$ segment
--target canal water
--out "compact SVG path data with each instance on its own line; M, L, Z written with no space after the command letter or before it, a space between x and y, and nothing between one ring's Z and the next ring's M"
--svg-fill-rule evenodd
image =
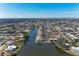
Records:
M37 29L33 29L35 30L32 30L29 37L28 36L28 41L26 41L26 42L23 46L21 50L18 54L18 56L70 56L70 55L60 50L59 48L55 47L55 45L53 44L35 44L35 39L37 31Z

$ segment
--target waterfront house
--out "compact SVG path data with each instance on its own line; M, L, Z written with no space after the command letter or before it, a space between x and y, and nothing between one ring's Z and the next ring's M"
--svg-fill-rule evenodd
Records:
M79 47L72 46L71 48L73 52L75 52L79 54Z
M7 46L9 47L4 50L8 51L12 51L18 47L14 45L11 46Z

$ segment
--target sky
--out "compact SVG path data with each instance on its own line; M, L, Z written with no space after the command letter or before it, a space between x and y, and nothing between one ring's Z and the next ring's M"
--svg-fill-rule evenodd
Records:
M0 3L0 18L79 18L79 3Z

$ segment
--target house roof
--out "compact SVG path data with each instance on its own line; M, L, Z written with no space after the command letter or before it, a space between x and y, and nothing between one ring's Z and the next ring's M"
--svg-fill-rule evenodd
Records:
M15 43L12 41L9 41L5 43L10 44Z
M9 47L6 49L4 50L9 50L10 51L16 48L18 46L13 46L15 45L11 46L7 46Z
M79 51L79 47L71 47L71 49Z

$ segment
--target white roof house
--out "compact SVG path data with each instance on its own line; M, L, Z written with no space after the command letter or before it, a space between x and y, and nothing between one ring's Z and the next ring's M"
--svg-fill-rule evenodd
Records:
M21 37L23 37L23 35L18 36Z
M5 43L9 45L15 43L13 41L9 41Z
M71 47L72 50L78 53L79 53L79 47L73 47L75 46Z
M76 29L79 31L79 28Z
M69 46L70 44L69 43L65 43L65 45Z
M31 31L26 29L26 30L24 31L29 32Z
M16 46L12 45L14 46L8 46L8 48L4 50L8 51L11 51L16 48L18 47Z

